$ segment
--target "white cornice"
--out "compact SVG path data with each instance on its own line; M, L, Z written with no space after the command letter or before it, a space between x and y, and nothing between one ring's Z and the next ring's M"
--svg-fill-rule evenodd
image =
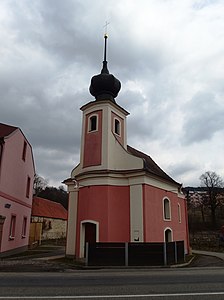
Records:
M79 184L79 188L91 186L98 186L102 185L103 186L107 185L120 186L129 186L140 185L145 184L156 188L161 189L168 193L173 193L177 194L181 198L185 198L183 194L179 192L178 187L173 184L158 179L145 173L145 171L137 170L134 173L132 169L129 174L127 170L125 173L121 172L114 172L106 171L106 173L89 172L87 173L79 174L76 178Z
M92 111L96 109L96 107L102 108L106 106L111 106L118 111L119 111L126 116L130 114L130 113L116 103L115 103L110 100L102 100L98 101L92 101L84 105L79 109L86 112L85 113L91 112Z

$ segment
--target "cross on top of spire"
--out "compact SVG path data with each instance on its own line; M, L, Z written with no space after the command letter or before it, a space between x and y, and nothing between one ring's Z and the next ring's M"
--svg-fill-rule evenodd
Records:
M108 36L107 33L107 27L110 23L106 21L104 27L105 27L105 31L104 38L105 39L104 52L103 69L102 67L101 74L103 73L108 74L109 74L109 71L107 67L107 56L106 58L107 50L107 40Z
M108 22L106 21L104 26L102 26L106 29L105 30L104 36L107 36L107 28L110 23L111 22Z

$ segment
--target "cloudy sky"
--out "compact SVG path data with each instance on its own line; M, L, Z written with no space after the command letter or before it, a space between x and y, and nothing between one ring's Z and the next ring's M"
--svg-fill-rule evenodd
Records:
M50 185L59 186L63 180L69 177L72 169L79 161L81 122L81 114L80 107L93 99L88 90L91 77L100 72L103 58L103 45L104 25L106 20L110 23L108 27L108 68L123 84L116 102L130 112L127 122L128 128L128 144L148 154L170 175L177 181L186 185L200 185L199 176L207 170L212 170L224 178L224 16L224 0L71 0L0 0L0 122L20 127L32 145L37 173L48 180Z

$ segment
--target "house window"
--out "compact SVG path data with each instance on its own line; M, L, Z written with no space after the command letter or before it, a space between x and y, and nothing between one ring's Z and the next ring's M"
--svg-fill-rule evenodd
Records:
M31 181L30 177L27 177L27 181L26 190L26 197L29 198L30 192L30 185Z
M25 140L24 142L22 156L22 158L25 162L27 149L27 144Z
M89 123L88 130L89 132L96 131L97 129L97 117L96 115L92 115L89 119Z
M170 200L168 198L164 198L166 199L163 199L163 208L164 220L171 220L171 213L170 204Z
M24 217L22 227L22 238L25 238L26 237L27 225L27 217Z
M12 214L10 224L9 239L12 240L15 238L15 231L16 221L16 217L17 216L13 215Z
M120 121L119 120L115 118L114 121L114 130L115 134L120 135Z
M179 203L178 204L178 220L180 224L181 222L181 207Z

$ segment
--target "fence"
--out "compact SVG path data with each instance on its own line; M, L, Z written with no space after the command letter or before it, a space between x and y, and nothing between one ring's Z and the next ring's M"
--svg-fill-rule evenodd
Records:
M184 241L175 241L177 242L161 243L102 243L86 244L86 265L91 266L158 266L176 264L181 263L185 261L184 245Z
M40 244L41 244L41 237L42 227L42 223L36 222L32 223L30 223L29 241L29 247L32 248Z

